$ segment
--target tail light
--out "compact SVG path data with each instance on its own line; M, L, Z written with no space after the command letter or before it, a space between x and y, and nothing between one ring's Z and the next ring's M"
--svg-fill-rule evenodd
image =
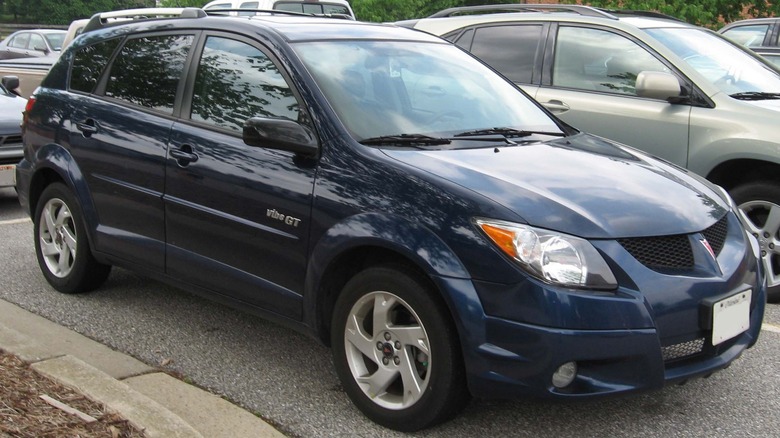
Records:
M36 99L34 95L30 96L25 107L25 109L23 113L22 126L21 124L22 130L23 133L25 130L29 115L36 101Z

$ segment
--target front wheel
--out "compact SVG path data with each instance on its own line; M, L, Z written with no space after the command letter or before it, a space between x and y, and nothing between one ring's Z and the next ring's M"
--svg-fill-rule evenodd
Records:
M409 432L432 426L457 414L467 403L469 396L465 383L465 374L457 335L444 306L429 287L415 275L404 269L395 267L374 267L361 272L348 282L336 303L331 335L335 367L344 388L351 400L367 417L388 428Z
M37 205L34 221L35 249L40 268L47 281L57 290L64 293L74 293L88 291L97 287L105 281L110 272L111 266L98 263L91 254L81 213L75 199L67 187L59 182L48 186L43 192Z
M761 258L767 278L767 293L769 302L780 302L780 184L766 181L745 184L736 187L730 192L733 198L746 217L748 231L755 236L759 243Z

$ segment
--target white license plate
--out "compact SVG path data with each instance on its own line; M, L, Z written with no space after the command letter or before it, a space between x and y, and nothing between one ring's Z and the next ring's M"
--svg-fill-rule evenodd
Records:
M712 344L717 345L738 335L748 329L750 324L749 318L749 314L751 299L751 291L743 291L715 303L713 307L713 325Z

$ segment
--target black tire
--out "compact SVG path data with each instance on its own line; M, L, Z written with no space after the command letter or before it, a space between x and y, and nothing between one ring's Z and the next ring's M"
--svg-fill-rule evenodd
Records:
M398 431L411 432L435 425L451 418L464 408L470 397L465 382L465 374L458 336L446 308L434 291L410 271L396 266L381 266L367 269L353 277L344 288L336 303L332 324L331 337L335 368L345 390L353 402L365 415L378 424ZM372 397L367 394L372 390L366 380L361 386L356 379L368 376L391 383ZM374 330L375 306L385 306L386 324L380 324L388 329ZM418 346L424 338L429 346L428 354ZM359 320L361 333L355 332ZM352 340L347 342L348 334Z
M731 190L731 195L736 203L749 219L748 229L759 241L762 262L767 278L768 301L774 303L780 302L780 184L770 181L760 181L740 185ZM770 217L778 218L769 221Z
M35 248L39 266L45 278L57 291L70 294L90 291L104 283L110 272L111 266L97 262L91 252L80 208L70 190L63 183L53 183L44 190L36 206L34 221L34 230Z

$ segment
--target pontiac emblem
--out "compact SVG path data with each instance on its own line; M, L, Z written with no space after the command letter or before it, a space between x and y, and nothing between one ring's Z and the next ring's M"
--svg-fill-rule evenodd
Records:
M714 251L709 243L706 239L700 239L701 244L706 248L708 252L714 260L717 260L717 258L714 252Z

